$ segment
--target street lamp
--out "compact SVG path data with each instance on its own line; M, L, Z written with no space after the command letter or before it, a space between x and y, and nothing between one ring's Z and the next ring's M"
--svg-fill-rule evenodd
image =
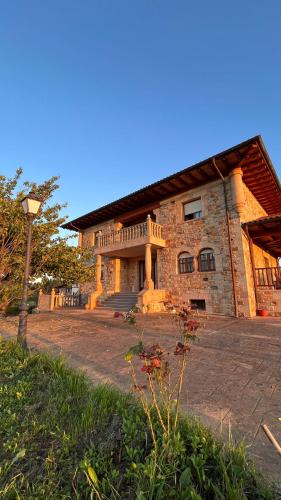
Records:
M28 225L27 230L27 240L25 261L25 265L23 285L22 296L20 308L18 332L17 341L23 348L27 349L26 334L27 325L28 305L28 289L30 269L30 265L32 250L32 225L42 203L42 200L32 192L31 192L21 201L24 212L26 216Z

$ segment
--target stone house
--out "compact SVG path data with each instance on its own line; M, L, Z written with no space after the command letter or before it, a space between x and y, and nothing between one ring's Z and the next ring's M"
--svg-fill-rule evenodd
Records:
M142 312L164 311L166 301L172 299L179 303L186 302L193 307L212 313L232 316L253 317L258 309L266 309L272 314L281 316L281 270L278 259L281 255L281 191L280 184L262 140L260 135L202 161L67 223L63 227L79 232L79 245L92 247L96 266L96 281L83 286L83 292L87 294L87 307L92 309L99 303L117 310L137 304Z

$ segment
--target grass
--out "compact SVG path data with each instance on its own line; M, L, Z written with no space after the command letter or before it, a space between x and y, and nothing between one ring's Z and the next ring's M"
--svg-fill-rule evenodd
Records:
M139 500L160 499L254 499L276 499L278 495L255 470L247 458L243 446L225 445L215 439L209 430L190 417L181 417L179 431L168 444L164 442L161 432L155 423L159 449L157 456L153 449L145 417L141 408L133 396L124 394L108 386L93 387L83 375L69 368L61 358L55 359L45 354L34 353L28 354L11 342L0 340L0 497L7 499L39 499L47 497L54 499L135 499Z

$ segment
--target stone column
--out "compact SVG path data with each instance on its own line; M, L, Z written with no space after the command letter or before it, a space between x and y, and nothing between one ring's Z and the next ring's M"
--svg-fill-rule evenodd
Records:
M233 205L235 209L240 217L240 219L243 215L245 206L245 199L244 194L243 183L242 179L243 173L242 168L238 167L235 167L231 172L229 176L230 177Z
M145 282L145 289L154 289L154 285L153 281L151 277L152 273L152 262L151 249L152 245L149 243L148 242L145 246L145 273L146 277Z
M96 255L96 291L101 292L102 290L101 274L102 270L102 256L100 255Z
M83 234L84 233L80 232L78 234L78 247L80 247L80 249L83 245Z
M42 297L43 296L43 292L41 288L38 291L37 306L38 309L40 309Z
M114 270L115 275L114 278L115 290L114 288L115 293L118 292L120 292L120 284L121 276L120 271L121 265L120 258L115 258L114 265L115 269Z
M53 311L55 304L55 289L53 288L51 289L50 298L50 302L49 307L50 311Z

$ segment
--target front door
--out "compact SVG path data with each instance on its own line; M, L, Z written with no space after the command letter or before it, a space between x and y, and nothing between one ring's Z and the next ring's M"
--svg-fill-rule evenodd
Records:
M139 263L138 273L139 281L139 290L143 290L144 286L145 278L145 262L144 260L140 260ZM152 279L154 283L154 288L157 288L157 261L154 257L152 260Z
M139 267L138 268L139 288L140 291L143 290L144 286L145 276L145 262L144 260L140 260L138 264Z

